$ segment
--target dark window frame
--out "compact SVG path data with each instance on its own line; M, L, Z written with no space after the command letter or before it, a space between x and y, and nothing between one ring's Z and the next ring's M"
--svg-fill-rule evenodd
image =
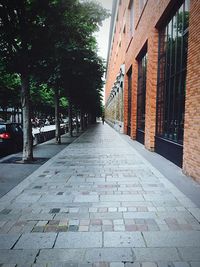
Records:
M137 96L137 130L143 131L144 133L145 129L145 125L146 101L146 83L147 65L147 50L138 60L138 77Z
M127 132L129 136L131 133L131 123L132 111L131 113L132 105L132 65L127 73L128 83L128 110L127 114L128 112L127 117L128 121L127 126Z

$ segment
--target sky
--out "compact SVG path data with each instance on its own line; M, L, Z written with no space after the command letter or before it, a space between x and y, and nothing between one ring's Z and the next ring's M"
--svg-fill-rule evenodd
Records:
M101 28L100 27L100 31L95 34L98 43L99 53L98 51L99 56L103 57L106 61L107 57L108 43L109 38L110 22L110 16L109 18L103 21L103 24ZM107 9L111 12L112 6L112 0L97 0L97 2L101 3L103 7Z
M107 60L108 45L109 35L110 25L111 15L109 18L103 21L103 25L101 26L99 31L95 34L97 40L98 46L98 55ZM97 2L101 3L103 7L109 10L111 14L112 4L112 0L98 0ZM105 104L105 85L104 87L103 100L103 104Z

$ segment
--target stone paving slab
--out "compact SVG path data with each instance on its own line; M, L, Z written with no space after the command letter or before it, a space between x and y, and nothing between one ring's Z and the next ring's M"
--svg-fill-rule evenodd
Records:
M100 248L98 249L88 249L86 250L85 259L86 262L126 262L130 262L134 261L135 257L133 252L131 248Z
M14 248L15 249L24 249L22 250L31 249L37 249L48 248L52 248L54 244L57 234L55 233L26 233L22 235L19 240L16 244Z
M104 247L145 247L145 243L141 234L141 233L124 232L117 233L119 232L105 232L104 235Z
M147 261L147 262L151 262L158 261L156 262L162 261L166 261L164 262L171 261L180 261L181 259L179 255L178 250L175 248L134 248L133 250L134 252L136 261L142 262Z
M102 247L102 233L86 233L82 232L78 233L68 232L70 233L59 233L55 244L55 248L89 248Z
M143 235L147 245L147 247L200 247L200 231L188 231L180 232L172 231L174 232L169 231L167 232L144 232Z
M11 249L18 239L19 239L20 235L12 234L0 234L0 249Z
M60 249L54 248L56 249L42 249L37 257L37 263L57 262L72 262L81 263L84 261L84 257L86 250L84 249Z
M0 264L30 264L34 263L35 258L38 253L38 250L31 250L25 249L27 250L0 250Z
M182 259L186 261L199 261L200 263L200 247L188 247L184 248L178 248L180 254Z

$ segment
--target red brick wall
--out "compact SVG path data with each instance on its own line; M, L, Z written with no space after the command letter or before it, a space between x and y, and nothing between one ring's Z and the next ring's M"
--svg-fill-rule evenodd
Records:
M154 28L150 34L148 40L148 51L147 72L146 93L146 101L145 128L145 147L150 150L154 152L154 145L155 141L154 141L156 122L156 100L157 82L158 52L158 31Z
M186 90L185 118L184 137L184 146L183 165L183 169L185 173L193 177L200 182L200 36L200 0L192 0L191 3L189 25L189 36L188 59L187 77Z

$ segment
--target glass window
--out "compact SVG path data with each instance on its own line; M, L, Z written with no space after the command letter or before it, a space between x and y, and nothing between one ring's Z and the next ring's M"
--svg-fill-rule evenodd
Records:
M186 69L187 65L188 32L189 12L189 1L185 0L174 16L171 19L167 25L160 31L159 38L159 46L158 69L158 78L157 101L157 120L156 135L175 142L182 144L183 142L185 102Z
M137 129L143 130L144 132L145 128L145 112L146 94L146 79L147 61L147 54L145 54L138 62L138 80L137 99Z
M6 131L6 125L0 125L0 133L5 133Z

